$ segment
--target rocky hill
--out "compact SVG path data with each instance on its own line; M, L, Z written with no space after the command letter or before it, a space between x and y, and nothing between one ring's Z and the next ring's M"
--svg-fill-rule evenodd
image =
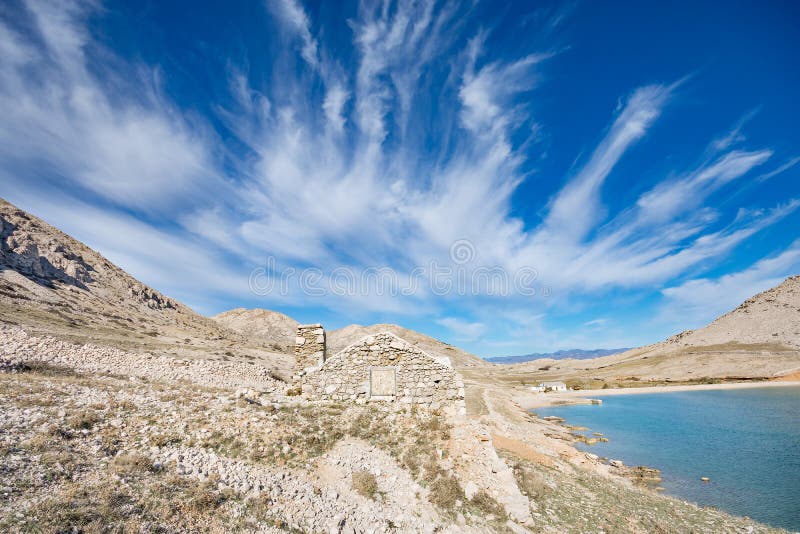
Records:
M246 337L218 322L202 316L184 305L141 283L94 250L36 217L0 199L0 322L21 326L30 332L46 334L81 343L89 341L140 352L147 351L192 358L258 361L268 366L282 369L291 367L292 359L262 340Z
M278 312L259 308L253 309L238 308L215 315L211 318L221 324L249 338L259 339L269 344L276 350L291 353L293 350L298 322L290 317Z
M458 348L415 331L393 324L379 324L368 326L353 324L328 333L327 342L329 354L333 354L364 337L383 331L388 331L416 346L434 356L446 356L450 359L454 367L485 367L491 365L482 359Z
M760 379L786 379L800 376L800 276L792 276L777 286L751 297L734 310L721 316L705 327L692 331L685 331L662 342L613 355L589 360L561 360L543 359L505 367L495 372L494 378L504 381L547 379L567 380L590 387L599 387L605 384L616 385L637 385L646 382L697 382Z
M688 347L695 346L705 346L729 343L748 344L767 344L782 345L787 347L800 348L800 276L792 276L777 286L756 295L748 299L735 309L721 316L706 327L696 330L683 332L669 339L664 343Z

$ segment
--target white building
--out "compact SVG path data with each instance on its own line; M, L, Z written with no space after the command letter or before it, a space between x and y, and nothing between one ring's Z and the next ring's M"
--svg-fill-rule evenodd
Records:
M537 391L550 392L550 391L557 392L564 392L568 390L566 384L562 382L542 382L536 387L541 388Z

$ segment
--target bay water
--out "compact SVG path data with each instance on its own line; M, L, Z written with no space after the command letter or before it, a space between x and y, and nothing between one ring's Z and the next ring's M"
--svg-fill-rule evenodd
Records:
M603 397L603 404L563 406L534 410L540 416L554 415L564 418L568 424L589 427L583 434L590 438L593 432L601 432L610 441L591 445L580 444L579 448L607 458L622 460L626 465L645 465L662 470L662 486L668 494L706 506L712 506L740 516L749 516L763 523L800 532L800 386L623 395ZM710 482L702 482L700 477L708 477Z

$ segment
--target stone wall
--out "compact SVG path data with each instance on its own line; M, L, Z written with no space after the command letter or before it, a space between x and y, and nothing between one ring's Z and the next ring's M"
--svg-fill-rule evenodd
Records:
M390 333L384 332L367 337L343 350L327 360L319 369L303 377L303 395L311 399L324 400L349 400L397 402L400 406L419 405L431 408L455 408L462 412L464 407L464 388L462 380L445 359L437 359Z
M321 324L311 324L309 325L298 325L297 330L295 349L295 376L298 377L313 370L318 368L325 361L326 353L326 339L325 332Z

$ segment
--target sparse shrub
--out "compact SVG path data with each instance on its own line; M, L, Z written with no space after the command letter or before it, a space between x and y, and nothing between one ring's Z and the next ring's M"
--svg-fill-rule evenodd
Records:
M197 485L189 489L189 497L185 504L195 512L207 512L215 509L222 505L231 495L227 492L221 492L213 487L217 484L211 479L208 481Z
M73 433L67 428L62 427L58 425L52 425L46 429L49 436L58 440L68 440L74 437Z
M123 400L115 403L115 407L120 410L125 411L133 411L137 409L136 404L129 400Z
M419 460L414 452L410 451L406 451L400 459L403 466L407 468L414 476L418 475L421 466Z
M302 389L299 387L294 387L296 388L291 388L287 389L286 394L288 396L298 396L302 394Z
M157 434L149 437L149 443L154 446L161 447L174 443L179 443L181 440L180 436L173 434L165 434Z
M61 366L39 361L30 361L19 365L13 370L19 372L31 373L51 377L72 377L79 376L81 374L68 367Z
M446 475L439 466L435 456L429 454L423 466L424 470L423 479L427 484L432 484L438 477ZM425 458L424 452L418 454L420 457Z
M169 392L160 396L159 399L160 401L165 402L180 401L178 400L182 399L182 395L176 392Z
M364 470L352 473L352 487L356 492L365 497L372 499L374 499L378 491L377 481L374 475L368 471Z
M520 491L529 498L533 500L539 500L552 491L541 474L536 471L531 465L519 461L512 464L512 471Z
M49 431L44 433L35 435L29 439L21 443L21 447L25 449L35 453L42 452L47 449L51 436Z
M430 486L429 491L429 501L440 508L444 510L450 511L454 510L457 501L464 501L465 497L463 491L455 477L451 476L441 476L434 481Z
M96 411L85 410L69 419L69 426L76 430L87 430L93 427L97 423L103 419Z
M268 376L273 379L278 381L285 382L287 381L277 372L278 371L273 369L268 371Z
M113 456L119 451L123 441L120 429L112 427L108 427L101 430L100 434L101 446L101 451L107 455Z
M152 462L148 457L136 452L124 453L119 455L114 458L113 465L115 469L118 473L128 475L137 474L141 474L154 471L154 467Z
M471 506L476 509L479 513L485 517L489 515L494 516L494 520L505 521L506 517L506 512L502 505L499 503L485 491L482 490L475 494L470 502Z

